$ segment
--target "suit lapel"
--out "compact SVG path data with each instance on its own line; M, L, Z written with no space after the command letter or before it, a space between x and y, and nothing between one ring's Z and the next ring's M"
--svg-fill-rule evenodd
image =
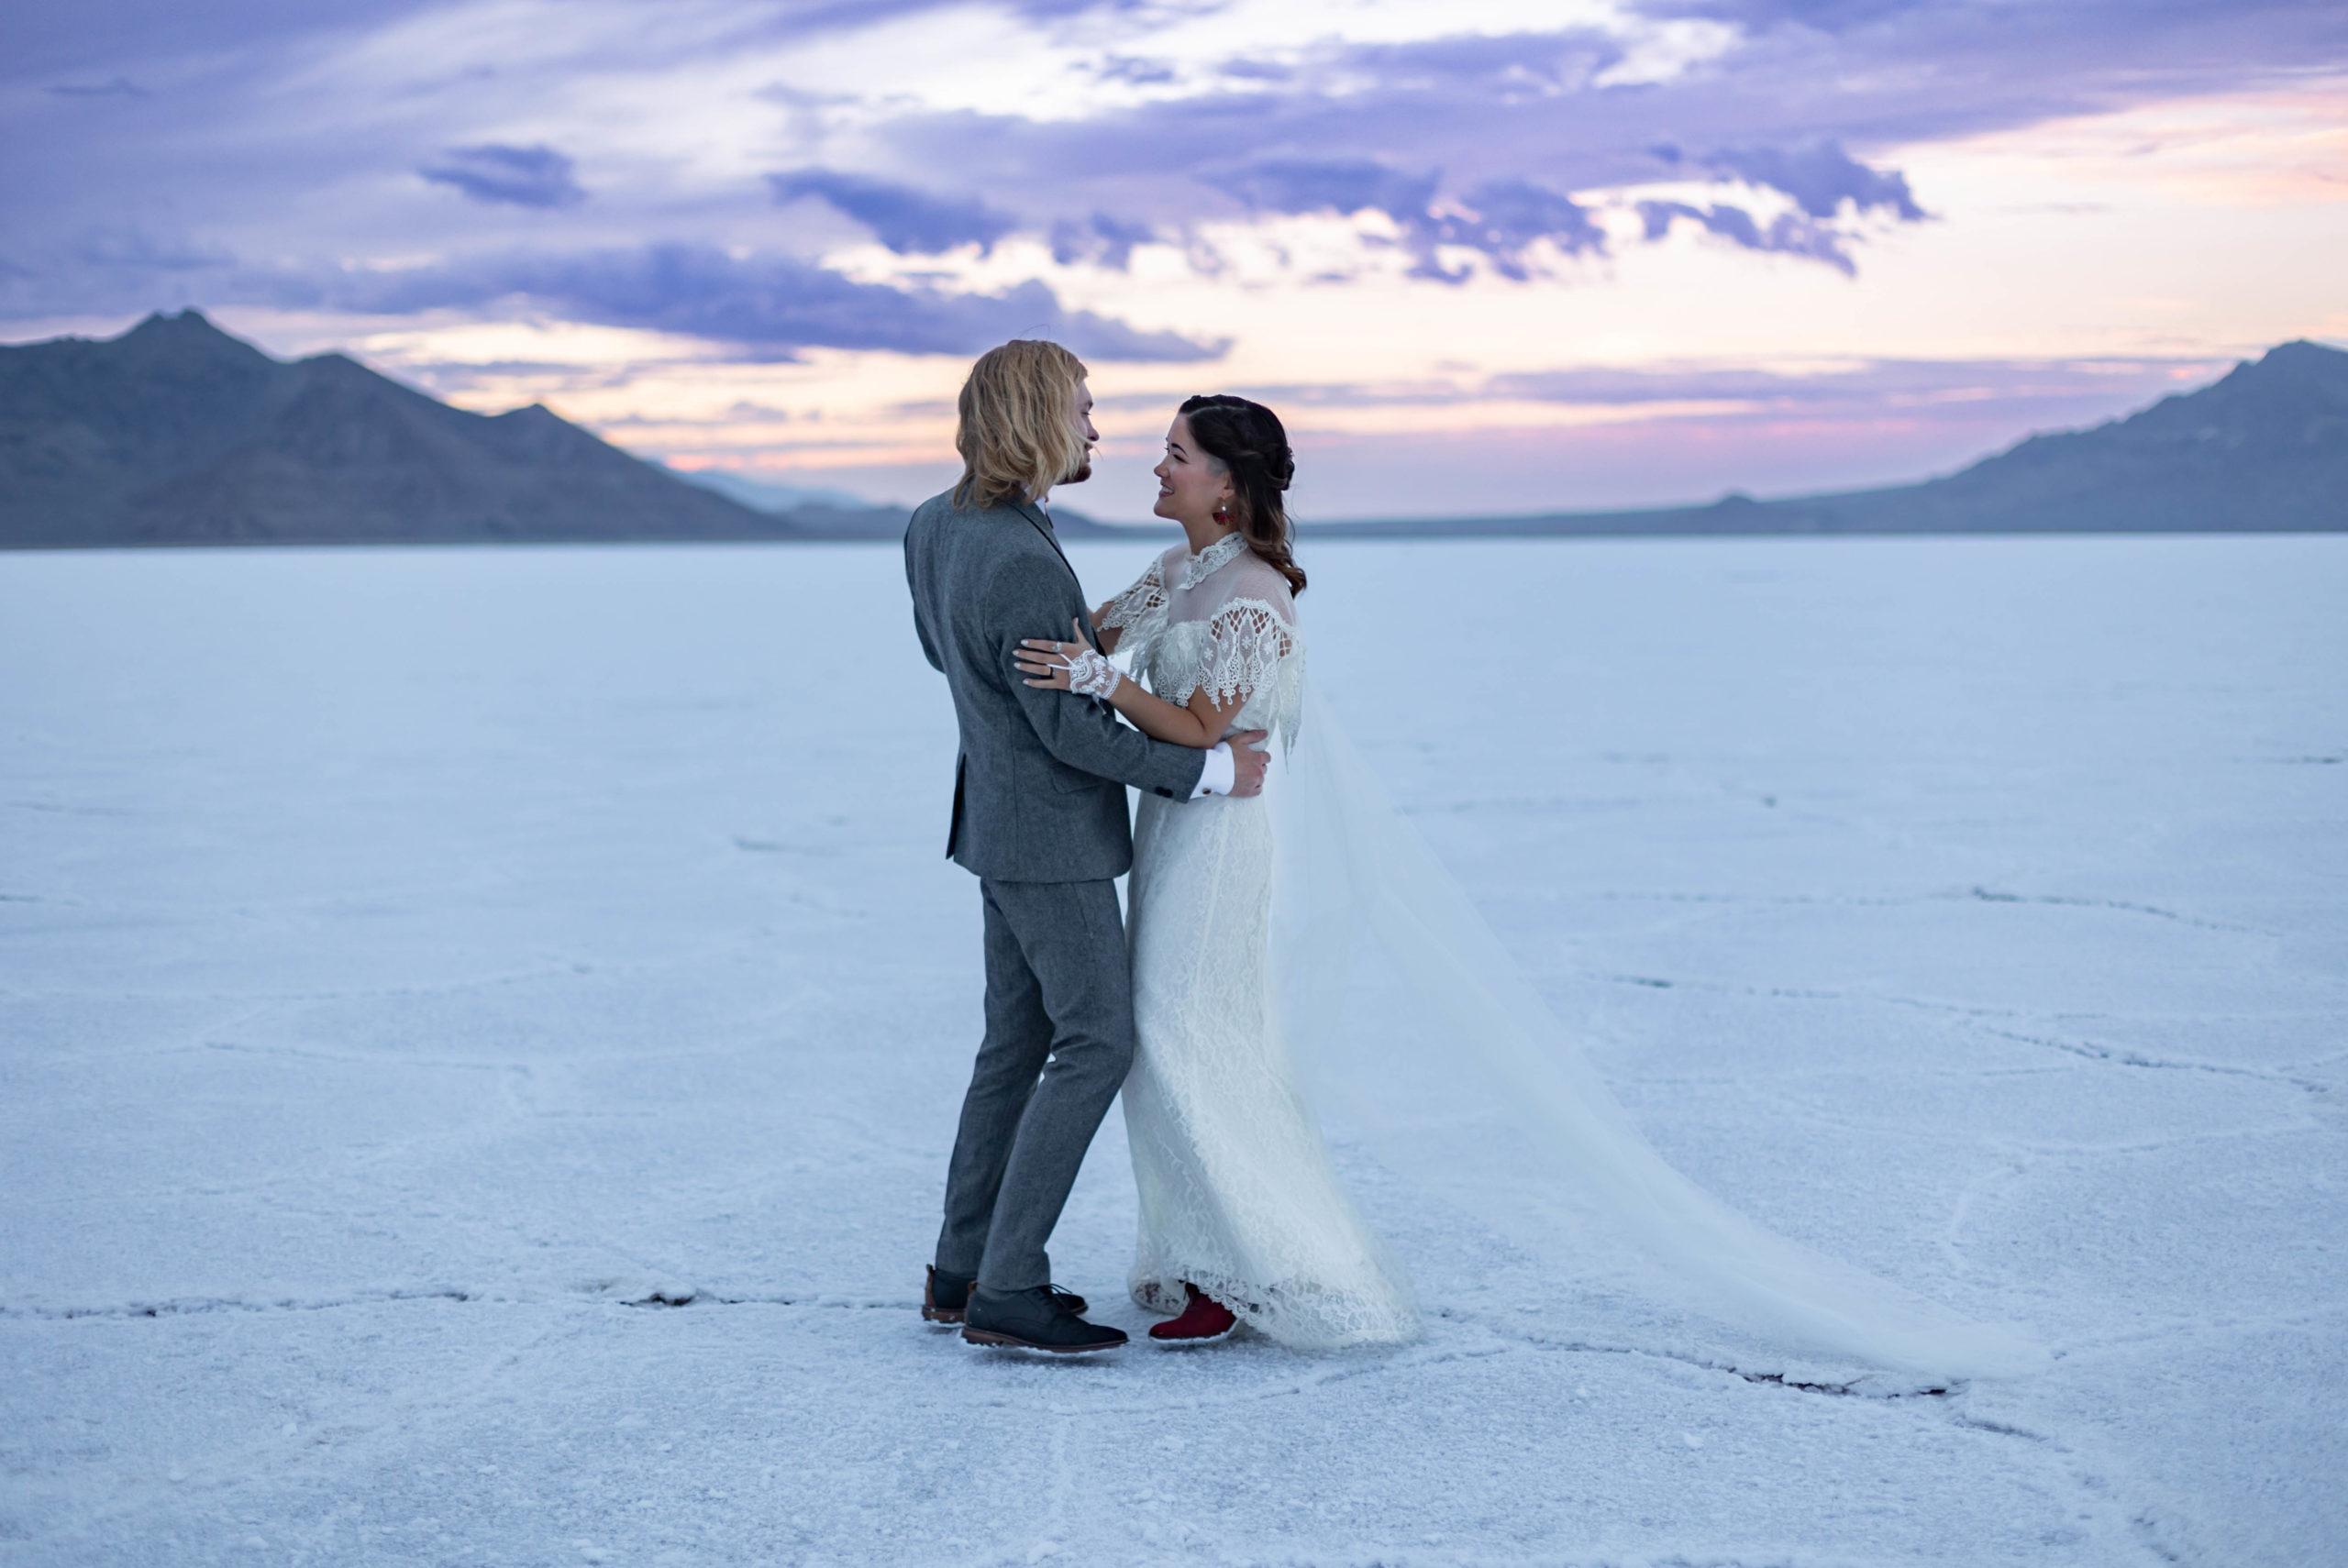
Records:
M1056 535L1041 509L1030 502L1019 501L1011 504L1044 537L1073 577L1077 576L1057 540Z

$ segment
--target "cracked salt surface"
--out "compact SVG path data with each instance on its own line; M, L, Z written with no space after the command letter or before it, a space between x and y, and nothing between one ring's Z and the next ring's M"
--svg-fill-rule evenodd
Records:
M1711 1338L1526 1258L1392 1181L1341 1139L1340 1158L1431 1306L1427 1340L1394 1353L1301 1357L1257 1342L1067 1366L969 1350L914 1310L977 1010L976 893L937 854L953 740L942 689L913 649L893 554L858 548L92 554L0 557L0 1563L1274 1563L1326 1564L2312 1563L2348 1556L2347 776L2340 768L2348 539L2230 538L1338 545L1309 553L1314 666L1367 750L1670 1159L1766 1221L1971 1311L2023 1321L2057 1356L2031 1382L1922 1390L1845 1365L1740 1376ZM1055 1242L1056 1270L1117 1323L1134 1207L1113 1117ZM1126 580L1144 548L1072 551L1096 596Z

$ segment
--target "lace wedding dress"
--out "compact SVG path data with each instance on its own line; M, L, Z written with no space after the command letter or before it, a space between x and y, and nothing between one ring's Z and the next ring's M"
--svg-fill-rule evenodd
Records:
M1320 1349L1412 1339L1421 1327L1410 1283L1357 1212L1334 1170L1317 1118L1298 1085L1270 990L1273 828L1264 798L1209 797L1184 802L1145 794L1138 812L1128 911L1139 1050L1123 1097L1140 1205L1140 1238L1130 1283L1135 1300L1154 1311L1180 1312L1191 1282L1275 1342ZM1194 557L1177 545L1112 603L1101 625L1120 630L1119 652L1157 695L1179 706L1203 688L1221 704L1244 697L1231 731L1263 729L1293 736L1300 713L1304 653L1287 582L1233 534Z
M1634 1343L1755 1375L1783 1375L1856 1361L1939 1387L1955 1379L2016 1375L2044 1364L2044 1353L2015 1331L1975 1321L1768 1230L1722 1203L1661 1158L1310 688L1287 582L1233 535L1193 558L1176 546L1109 606L1102 625L1121 630L1117 652L1161 699L1184 704L1197 689L1246 699L1231 728L1275 731L1272 761L1260 799L1141 800L1128 905L1139 1053L1123 1094L1142 1213L1133 1293L1144 1306L1174 1312L1191 1281L1278 1342L1316 1348L1401 1341L1420 1328L1412 1288L1335 1178L1314 1108L1324 1098L1373 1143L1382 1162L1444 1209L1519 1245L1562 1308L1595 1290L1646 1304Z

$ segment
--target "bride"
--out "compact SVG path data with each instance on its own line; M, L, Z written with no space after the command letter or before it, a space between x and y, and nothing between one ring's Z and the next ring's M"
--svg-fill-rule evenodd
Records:
M1202 749L1248 729L1280 737L1261 798L1141 799L1127 903L1138 1052L1123 1092L1140 1205L1140 1240L1130 1284L1139 1304L1169 1316L1151 1338L1176 1344L1218 1341L1242 1323L1285 1345L1319 1349L1407 1341L1422 1327L1411 1284L1337 1179L1305 1082L1333 1095L1393 1167L1541 1259L1664 1309L1675 1348L1693 1333L1679 1313L1731 1330L1733 1348L1692 1353L1758 1375L1785 1375L1806 1357L1855 1358L1935 1383L2023 1371L2043 1359L2018 1333L1974 1322L1761 1228L1694 1185L1658 1156L1307 687L1295 602L1306 581L1292 558L1283 501L1294 464L1279 419L1246 398L1191 397L1169 426L1155 511L1186 534L1066 642L1026 640L1018 659L1028 684L1103 699L1150 737ZM1107 662L1122 652L1138 680Z
M1285 1344L1318 1348L1407 1340L1421 1327L1411 1286L1344 1191L1279 1034L1269 978L1273 829L1261 797L1180 801L1146 794L1136 822L1127 911L1138 1050L1122 1092L1142 1218L1131 1289L1141 1306L1177 1316L1150 1331L1158 1342L1210 1342L1244 1322ZM1282 496L1293 471L1283 427L1269 409L1235 396L1190 398L1168 430L1155 512L1181 525L1187 536L1091 616L1099 646L1027 641L1027 683L1100 693L1152 738L1204 748L1248 729L1294 735L1300 716L1304 654L1293 602L1307 580L1290 557ZM1148 689L1119 675L1101 655L1124 650Z

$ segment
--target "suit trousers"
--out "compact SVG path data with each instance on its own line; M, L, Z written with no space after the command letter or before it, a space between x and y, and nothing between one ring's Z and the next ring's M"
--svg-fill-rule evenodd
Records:
M1047 1243L1099 1124L1124 1081L1137 1048L1128 956L1113 881L1030 882L981 879L986 980L984 1036L965 1100L947 1182L945 1219L935 1258L939 1269L971 1275L991 1291L1017 1291L1050 1283Z

